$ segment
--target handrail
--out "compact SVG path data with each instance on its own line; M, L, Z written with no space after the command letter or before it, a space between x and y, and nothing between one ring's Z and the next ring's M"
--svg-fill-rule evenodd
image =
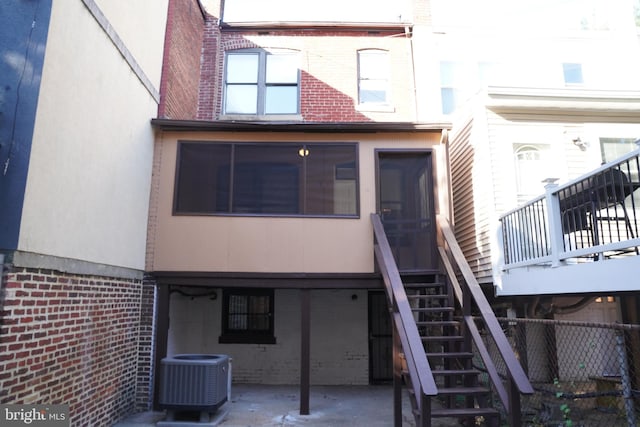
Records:
M474 321L470 315L464 315L463 319L468 328L472 338L476 344L479 354L485 365L488 374L494 386L499 397L505 408L509 408L509 402L507 390L502 383L496 368L491 359L490 354L481 338L480 334ZM461 301L461 306L464 297L462 288L458 281L453 267L448 257L444 248L440 247L439 252L449 279L451 281L455 295L458 301Z
M503 261L502 270L507 271L531 266L558 267L571 258L580 258L585 262L605 261L612 259L609 255L622 256L631 256L639 254L640 208L638 196L640 188L640 148L561 185L549 184L545 187L545 193L510 211L500 215L500 250Z
M448 246L450 254L457 265L466 283L465 289L459 288L463 291L467 290L475 303L489 333L492 337L503 360L510 378L518 391L522 394L533 394L534 390L527 376L515 355L482 290L464 256L446 218L439 215L437 219L438 228L442 236L444 242ZM472 334L479 348L484 347L481 338L478 343L479 334ZM464 296L455 292L459 302L464 309ZM468 325L474 321L470 315L465 315L465 320ZM495 385L501 382L491 378ZM452 280L454 275L448 275ZM512 405L505 405L507 409ZM500 391L500 387L496 386L497 390ZM506 402L513 404L514 402Z
M393 319L402 344L402 346L418 404L422 406L423 396L434 396L438 393L436 383L429 365L423 345L398 270L379 215L373 213L371 216L376 244L375 251L377 262L381 271L387 295L390 300L390 307L393 312Z

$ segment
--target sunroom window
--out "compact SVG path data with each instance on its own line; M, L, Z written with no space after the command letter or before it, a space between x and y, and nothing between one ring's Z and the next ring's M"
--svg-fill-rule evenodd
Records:
M356 217L358 213L357 192L358 187L357 146L351 143L334 144L328 143L225 143L181 142L178 149L177 183L174 201L174 213L179 214L221 214L286 216L291 215Z

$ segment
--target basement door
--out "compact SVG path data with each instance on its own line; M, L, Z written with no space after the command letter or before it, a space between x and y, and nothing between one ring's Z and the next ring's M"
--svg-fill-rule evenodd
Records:
M436 254L437 246L435 228L434 190L432 168L432 153L428 151L381 151L377 151L377 190L378 210L388 239L400 272L417 272L436 269Z
M391 382L393 378L392 351L392 329L385 292L377 291L370 291L368 295L369 337L369 375L371 384L377 384Z

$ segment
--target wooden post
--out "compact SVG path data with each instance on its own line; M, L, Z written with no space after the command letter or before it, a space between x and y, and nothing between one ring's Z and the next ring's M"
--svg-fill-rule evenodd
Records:
M509 420L509 427L521 427L522 425L521 405L520 398L520 394L516 385L512 377L507 381L508 391L509 407L509 412L508 416Z
M310 411L309 407L310 395L310 289L300 289L301 327L301 348L300 361L301 365L300 370L300 415L309 415Z
M421 396L419 397L420 401L420 427L431 427L432 424L431 419L431 400L430 396L425 395L421 390Z
M401 344L396 325L391 319L393 332L392 339L393 387L393 393L394 403L393 407L394 411L394 427L402 427L402 371L401 348Z

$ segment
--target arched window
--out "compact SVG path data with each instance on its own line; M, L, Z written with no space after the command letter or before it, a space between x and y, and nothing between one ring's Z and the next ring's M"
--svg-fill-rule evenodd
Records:
M544 192L542 181L545 178L546 168L543 162L543 156L542 151L539 147L532 145L521 145L516 148L514 153L515 157L516 189L519 203L525 201L532 197L538 196Z

